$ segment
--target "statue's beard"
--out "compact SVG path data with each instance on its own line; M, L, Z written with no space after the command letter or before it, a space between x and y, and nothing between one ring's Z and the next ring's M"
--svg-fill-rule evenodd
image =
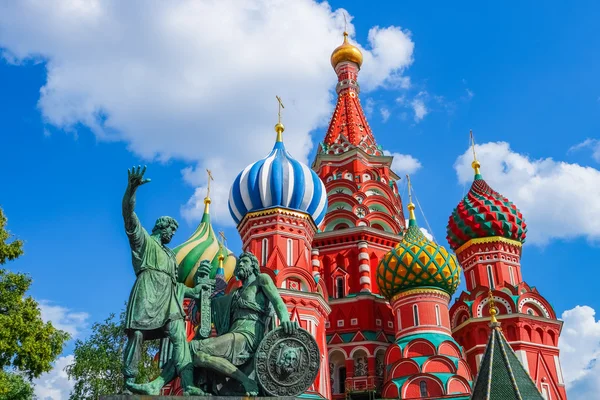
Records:
M245 280L246 279L250 276L250 270L247 268L240 268L240 270L236 273L236 277L241 280Z

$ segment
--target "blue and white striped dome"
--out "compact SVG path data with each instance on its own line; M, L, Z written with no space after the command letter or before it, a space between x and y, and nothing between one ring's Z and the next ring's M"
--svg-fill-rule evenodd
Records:
M229 204L229 211L238 225L247 213L274 207L280 207L299 211L309 214L317 226L323 221L327 208L327 197L324 183L309 167L293 159L278 136L278 140L270 154L265 158L246 167L236 178L230 191Z

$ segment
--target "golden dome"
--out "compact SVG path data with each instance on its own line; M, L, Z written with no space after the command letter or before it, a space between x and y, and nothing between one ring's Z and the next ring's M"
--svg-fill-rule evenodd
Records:
M362 64L363 58L362 52L356 47L348 42L348 33L344 31L344 42L334 50L331 56L331 63L334 69L338 63L345 61L350 61L356 63L359 67L359 69Z

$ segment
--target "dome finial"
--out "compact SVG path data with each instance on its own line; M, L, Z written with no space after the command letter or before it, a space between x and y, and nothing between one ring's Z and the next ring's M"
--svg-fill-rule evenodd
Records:
M204 201L205 207L204 214L208 214L209 212L209 205L211 204L210 193L210 184L214 179L210 170L206 169L208 177L207 182L208 180L207 187L207 193L205 199L204 197Z
M473 155L473 160L474 160L471 165L474 170L475 174L475 178L481 178L480 169L480 164L476 157L475 146L474 138L472 130L470 130L470 138Z
M344 38L343 43L334 50L331 56L331 66L335 69L338 63L348 61L357 64L360 70L363 60L363 56L360 50L355 46L349 43L347 30L345 29L343 33Z
M223 262L225 258L223 254L223 250L225 246L226 237L225 236L223 231L220 231L219 234L221 241L220 239L219 248L219 254L218 258L219 264L219 268L223 268Z
M407 207L409 211L409 226L411 226L416 223L416 219L414 211L415 210L415 206L412 201L412 187L409 175L408 174L406 175L407 181L408 193L409 199L409 203Z
M276 98L278 102L278 122L275 126L275 130L277 133L276 142L282 142L282 134L284 130L284 126L281 122L281 109L285 107L284 106L280 97L276 95Z
M496 310L493 294L491 289L490 289L488 294L489 302L488 300L490 319L490 327L495 328L499 327L499 323L496 318L497 312L497 308Z

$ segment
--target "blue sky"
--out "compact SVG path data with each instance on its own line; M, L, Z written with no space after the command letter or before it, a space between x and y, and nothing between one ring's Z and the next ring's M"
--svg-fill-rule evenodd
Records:
M378 143L404 161L395 166L409 173L435 239L444 244L446 220L469 186L468 131L473 128L484 174L489 183L521 208L530 227L530 239L523 249L522 270L526 282L537 287L560 315L568 309L562 341L565 376L572 369L571 397L584 396L600 376L599 367L585 368L600 352L600 326L592 312L600 308L593 271L599 255L600 125L600 37L595 33L600 5L585 0L572 7L563 2L460 3L430 2L329 2L330 6L304 1L295 5L273 2L266 6L258 1L243 11L224 1L219 15L229 6L232 17L218 22L193 20L206 12L189 5L141 7L108 2L93 6L58 6L52 9L34 2L0 6L0 130L3 160L1 203L9 219L9 229L25 242L25 255L8 268L30 273L35 280L30 293L45 304L47 315L82 338L91 324L121 310L134 280L119 207L130 165L147 164L152 183L139 190L137 212L146 228L160 215L173 215L181 224L172 244L182 243L193 231L199 216L197 205L205 193L204 167L211 167L215 176L215 229L224 229L231 249L238 253L241 242L226 211L225 197L234 174L247 164L268 154L273 144L277 109L275 94L283 96L287 149L299 159L313 161L315 144L322 139L331 112L335 75L329 64L328 55L341 40L342 6L351 18L351 40L365 48L361 100ZM51 399L65 394L44 381Z

